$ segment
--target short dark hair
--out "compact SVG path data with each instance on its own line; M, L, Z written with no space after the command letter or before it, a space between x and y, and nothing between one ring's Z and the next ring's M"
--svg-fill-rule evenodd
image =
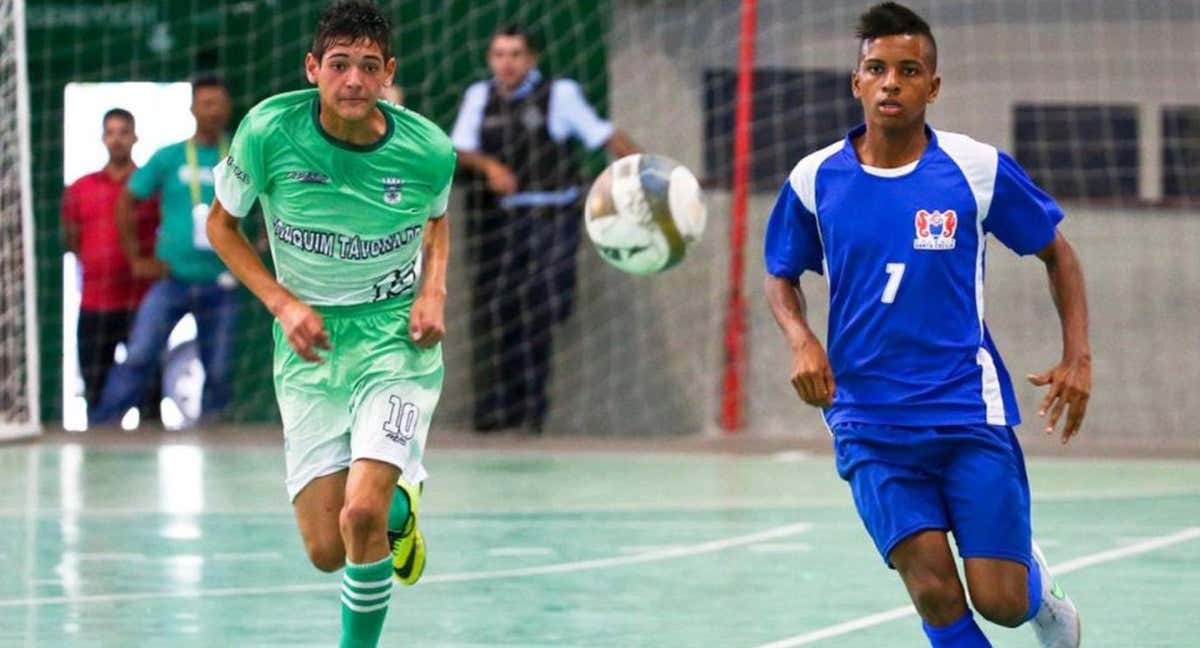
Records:
M223 79L219 75L207 72L198 74L192 77L191 82L193 97L198 89L209 87L218 87L228 92L228 88Z
M516 22L511 22L502 25L495 31L489 41L489 45L493 41L498 37L519 37L524 39L526 46L532 53L536 54L541 51L540 42L534 30Z
M107 111L102 118L102 128L110 118L117 118L127 121L131 128L135 127L135 119L133 114L129 111L122 108L116 107Z
M379 46L385 62L392 58L391 39L391 22L378 6L368 0L340 0L328 6L322 13L318 21L311 52L319 62L328 48L338 44L352 44L364 39Z
M937 64L937 46L929 24L912 10L898 3L889 1L872 6L860 16L855 33L861 42L870 41L884 36L905 35L924 36L929 40L931 47L929 64L935 69Z

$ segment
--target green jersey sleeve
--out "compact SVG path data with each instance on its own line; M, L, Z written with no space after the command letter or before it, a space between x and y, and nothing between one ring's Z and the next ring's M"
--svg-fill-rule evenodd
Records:
M456 164L457 153L450 141L439 129L438 132L440 141L439 151L440 162L439 166L443 167L445 174L445 180L440 189L436 192L430 205L429 218L438 218L446 214L450 196Z
M227 212L239 218L244 217L249 213L259 195L266 190L266 176L263 155L263 143L266 137L266 126L269 122L259 106L249 112L238 127L226 157L214 168L214 175L216 196Z
M437 194L431 204L430 213L430 218L438 218L444 215L447 211L452 184L452 176L447 181L444 188Z

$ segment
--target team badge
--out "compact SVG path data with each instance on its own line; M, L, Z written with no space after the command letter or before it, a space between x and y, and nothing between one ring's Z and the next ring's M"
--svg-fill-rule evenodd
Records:
M934 211L919 210L916 214L914 223L916 234L913 244L915 249L924 250L947 250L954 249L956 245L955 237L958 221L957 216L954 210Z
M402 182L401 178L387 177L382 179L383 187L383 199L386 204L395 204L401 201L402 194L401 192Z

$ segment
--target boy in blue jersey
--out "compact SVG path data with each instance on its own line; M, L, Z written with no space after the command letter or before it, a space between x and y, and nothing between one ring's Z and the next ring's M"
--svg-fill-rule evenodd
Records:
M1083 276L1076 253L1057 227L1063 212L1009 156L963 135L933 130L925 125L925 107L939 95L935 42L927 22L905 7L889 1L868 9L859 22L860 53L851 88L864 107L865 122L844 139L801 160L785 183L769 219L765 248L768 302L793 351L792 384L805 403L822 408L833 435L838 473L848 481L860 516L885 561L899 573L921 617L932 647L972 648L990 645L972 616L945 533L953 531L974 609L990 621L1012 628L1031 620L1041 646L1078 647L1080 619L1071 601L1058 589L1031 537L1029 492L1022 453L1012 428L1020 422L1010 379L984 323L983 285L986 234L1020 254L1034 254L1046 264L1051 294L1062 324L1063 357L1055 367L1028 380L1049 389L1040 408L1050 434L1065 415L1061 438L1064 444L1079 431L1090 392L1090 355ZM798 278L806 269L825 275L830 285L828 354L810 329Z

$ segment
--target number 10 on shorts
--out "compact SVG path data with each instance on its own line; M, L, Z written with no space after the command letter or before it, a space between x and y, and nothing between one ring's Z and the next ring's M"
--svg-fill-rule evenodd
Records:
M388 439L403 444L412 439L416 431L420 416L420 410L415 404L404 402L398 395L389 395L390 412L382 427Z

